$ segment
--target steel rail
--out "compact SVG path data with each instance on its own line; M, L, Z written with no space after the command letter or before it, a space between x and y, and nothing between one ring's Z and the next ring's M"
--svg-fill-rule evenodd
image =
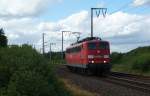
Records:
M108 78L105 78L106 81L117 84L122 85L127 87L136 89L140 91L147 92L145 93L150 93L150 83L146 83L142 81L138 80L132 80L131 78L126 78L126 76L118 76L115 74L116 75L112 74L114 75L111 74L106 77ZM130 73L130 77L132 76ZM134 74L133 76L135 76Z

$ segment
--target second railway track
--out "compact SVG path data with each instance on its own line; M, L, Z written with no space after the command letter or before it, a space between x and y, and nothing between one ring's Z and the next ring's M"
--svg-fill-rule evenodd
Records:
M116 72L111 72L110 75L107 75L107 78L104 78L106 81L117 84L127 87L136 89L137 90L142 91L148 93L150 93L150 78L148 77L136 75L129 74Z

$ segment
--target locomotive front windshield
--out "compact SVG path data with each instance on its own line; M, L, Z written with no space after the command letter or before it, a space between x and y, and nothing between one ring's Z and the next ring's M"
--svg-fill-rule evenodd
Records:
M100 42L98 46L98 49L109 49L109 47L108 43L104 42Z
M88 49L91 50L97 49L96 44L97 43L88 43Z
M108 43L104 42L101 42L98 44L94 42L95 43L91 42L93 43L88 43L88 48L89 50L102 49L109 49L109 47Z

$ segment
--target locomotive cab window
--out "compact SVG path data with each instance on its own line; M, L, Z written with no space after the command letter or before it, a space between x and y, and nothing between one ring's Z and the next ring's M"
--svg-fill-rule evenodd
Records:
M95 49L96 49L96 43L88 43L88 49L92 50Z
M109 49L109 44L105 42L100 42L98 47L100 48L98 49Z

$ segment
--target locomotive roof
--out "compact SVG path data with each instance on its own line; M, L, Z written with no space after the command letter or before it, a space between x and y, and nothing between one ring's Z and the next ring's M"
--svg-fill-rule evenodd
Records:
M73 45L84 42L89 41L97 40L101 40L101 38L97 37L88 37L86 38L85 38L81 40L77 41L78 42L71 44Z
M71 44L72 45L67 48L69 48L81 45L83 42L92 42L99 41L106 42L108 41L103 41L101 38L97 37L89 37L85 38L75 43Z
M96 40L101 40L101 38L97 37L88 37L86 38L85 38L77 42L78 43L87 41Z

